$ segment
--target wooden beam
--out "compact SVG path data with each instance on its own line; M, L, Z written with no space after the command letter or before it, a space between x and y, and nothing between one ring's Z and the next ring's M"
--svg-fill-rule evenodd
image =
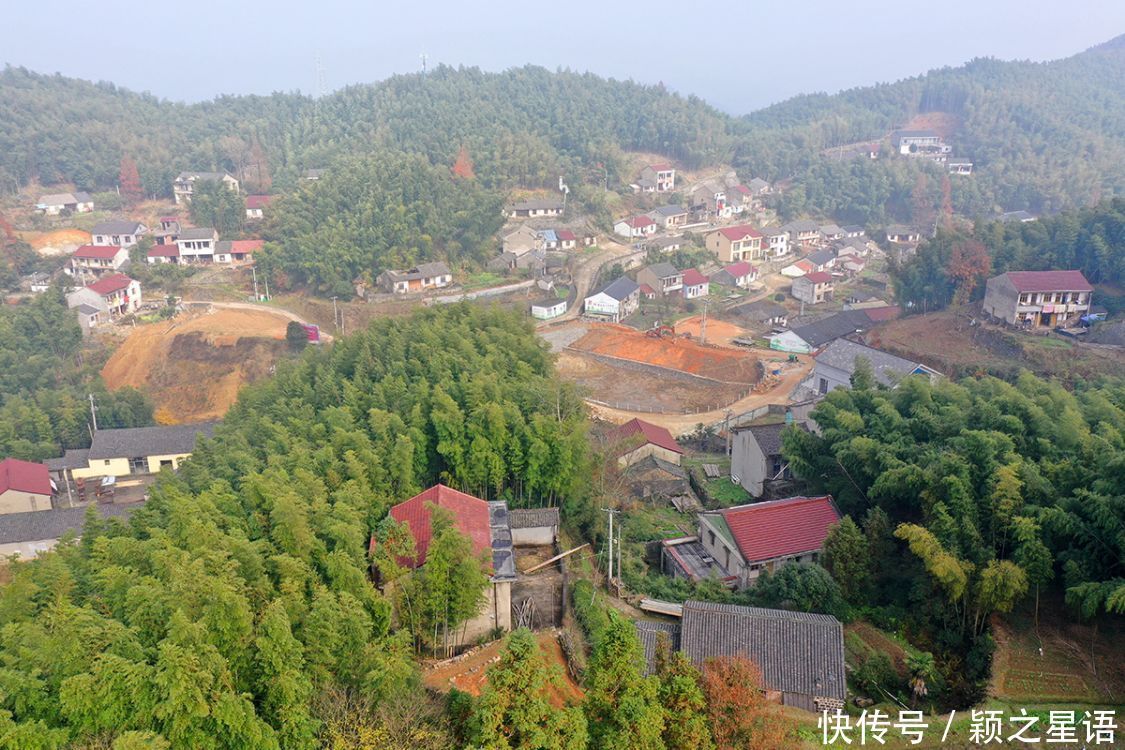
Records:
M581 545L553 557L523 572L526 574L530 574L574 553L585 548L590 546L586 543Z

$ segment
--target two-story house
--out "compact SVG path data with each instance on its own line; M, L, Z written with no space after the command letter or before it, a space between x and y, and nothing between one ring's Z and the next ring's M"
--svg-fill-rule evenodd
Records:
M1061 271L1011 271L988 279L982 308L985 314L1009 324L1036 327L1076 326L1081 317L1089 312L1093 289L1080 270Z
M690 268L683 271L683 285L682 292L685 300L691 300L707 296L709 293L709 282L708 278L695 268Z
M783 257L789 253L789 232L775 225L765 227L760 230L763 237L763 247L768 248L766 257L773 258Z
M761 233L749 225L738 225L717 230L708 234L705 239L705 247L714 254L720 262L729 264L744 261L752 261L761 259L764 255L762 244L763 237Z
M754 497L761 497L770 485L794 478L788 462L782 454L782 432L791 425L794 429L806 429L803 423L786 424L782 423L734 427L731 431L731 480L745 489Z
M129 220L120 220L115 219L99 222L91 229L92 245L107 246L112 245L129 248L136 244L142 236L148 232L147 226L140 222Z
M610 321L616 323L636 311L640 298L640 286L634 281L626 276L621 276L611 282L600 290L584 299L584 313L589 316Z
M97 277L119 271L129 263L129 252L128 248L115 245L83 245L76 249L64 270L68 275L80 277L87 276Z
M807 304L814 305L832 299L834 284L833 278L829 273L821 271L815 271L794 279L791 291L793 297Z
M637 282L642 285L647 284L657 294L661 296L678 293L683 289L683 273L675 268L671 263L661 262L646 267L637 272Z
M675 190L675 168L668 164L656 164L646 166L642 170L637 184L642 192L669 192Z
M215 255L218 242L218 233L214 228L204 227L182 229L176 241L181 263L207 263L216 261Z
M841 520L831 496L808 497L798 496L705 512L698 515L698 536L705 550L742 589L752 586L764 570L775 572L788 562L809 563L818 561L825 540L832 526Z
M89 285L71 292L67 296L68 307L75 308L82 304L108 313L112 317L136 312L140 307L142 300L140 283L120 272L104 277Z
M173 183L173 191L175 202L178 205L190 203L194 193L196 182L221 182L229 189L237 193L239 189L239 181L226 172L181 172L175 179Z
M789 244L807 247L819 245L821 240L820 226L817 222L810 220L795 220L784 225L780 228L789 234Z

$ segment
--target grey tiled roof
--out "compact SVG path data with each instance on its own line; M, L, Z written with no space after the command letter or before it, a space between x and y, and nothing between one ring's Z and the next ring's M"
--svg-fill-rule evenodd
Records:
M88 464L89 449L70 449L65 451L63 456L45 460L44 463L47 467L49 471L61 471L65 469L86 468ZM98 312L95 308L93 312ZM85 306L79 306L80 309Z
M509 514L506 502L502 501L493 501L488 503L490 533L493 567L493 580L515 580L516 574L512 537Z
M512 204L508 210L557 210L562 211L563 205L561 201L546 199L538 199L519 202Z
M678 651L680 647L681 625L678 623L658 621L639 620L634 623L638 638L641 643L645 658L645 667L646 674L652 674L655 670L655 657L658 640L664 633L669 639L669 646L672 651Z
M792 331L813 348L821 346L831 341L867 328L871 326L871 319L861 310L852 310L838 313L812 323L792 328Z
M823 265L833 260L836 256L831 250L821 250L810 254L806 258L808 261L817 265Z
M621 276L608 284L595 294L603 293L619 301L623 301L639 289L638 283L625 276Z
M653 209L650 213L659 215L665 217L671 217L687 213L686 209L679 205L667 205Z
M825 615L694 601L684 603L680 650L699 667L710 657L744 655L754 661L762 671L766 685L774 690L805 695L844 699L846 694L842 625L836 618Z
M760 300L731 308L729 312L747 319L760 322L779 317L788 317L788 311L784 306L771 300Z
M511 528L516 529L555 526L559 526L559 513L558 508L535 508L531 509L513 509L509 511L510 523Z
M780 455L782 444L781 433L787 425L783 423L764 425L756 425L745 428L752 434L764 456Z
M652 272L658 279L663 279L681 275L681 272L674 267L671 263L665 262L659 262L648 266L648 270Z
M80 534L85 520L86 507L69 508L4 514L0 514L0 544L19 543L57 539L72 530ZM98 511L103 518L116 517L127 517L135 507L139 507L141 503L115 505L111 504L97 505Z
M216 233L215 229L207 227L196 227L184 229L178 235L179 240L194 240L213 239Z
M100 222L91 229L91 234L95 235L118 234L135 234L143 225L139 222L128 220L112 219Z
M817 363L823 363L849 373L854 372L857 358L862 357L867 359L873 368L875 379L886 386L894 385L902 378L912 373L922 365L883 351L844 339L836 339L815 357Z
M192 453L198 435L211 437L217 422L203 423L101 430L95 432L89 452L89 459L94 460L117 458L136 458L157 455L174 455Z

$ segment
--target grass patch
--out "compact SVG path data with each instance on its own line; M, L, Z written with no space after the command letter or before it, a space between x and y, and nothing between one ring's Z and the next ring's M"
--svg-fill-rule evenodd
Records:
M468 275L461 286L466 290L473 290L497 286L508 281L507 278L496 273L488 271L483 271Z
M739 485L734 483L727 475L716 479L708 480L705 485L710 497L724 507L732 506L750 502L752 499L749 493Z

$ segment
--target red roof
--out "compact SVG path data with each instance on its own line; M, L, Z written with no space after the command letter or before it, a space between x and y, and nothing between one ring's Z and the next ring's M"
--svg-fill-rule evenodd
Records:
M635 228L641 228L656 223L652 218L646 215L639 215L626 220L630 227Z
M763 235L751 226L747 225L739 225L720 229L719 231L723 236L732 241L738 241L747 237L754 238L761 238Z
M734 507L719 511L729 528L740 551L748 562L766 560L819 550L827 537L830 527L841 519L830 496L810 497L801 496Z
M693 268L683 271L683 286L698 286L709 283L707 277L696 269Z
M80 258L111 260L123 249L118 246L106 246L82 245L75 250L73 257Z
M271 195L248 195L245 200L247 209L258 209L265 208L275 197Z
M864 310L865 313L872 322L882 322L890 320L897 319L901 313L901 307L896 305L873 308L868 308Z
M35 463L12 458L8 458L0 462L0 495L10 490L49 496L52 494L51 485L47 467L43 464Z
M171 243L172 244L154 245L147 253L147 257L179 257L179 250L178 245Z
M259 239L257 240L235 240L231 241L231 253L253 253L262 249L264 241Z
M169 223L178 222L179 220L177 216L167 216L163 217L160 217L159 221L162 223Z
M804 278L805 278L812 283L817 284L828 283L832 281L832 277L829 273L820 271L822 272L814 272L806 274Z
M103 296L111 294L114 292L127 288L133 281L131 278L123 274L118 273L103 278L85 287Z
M744 195L751 195L752 191L745 185L739 184L734 187L733 189Z
M577 239L573 232L566 230L557 230L556 233L557 238L561 241L576 241Z
M674 170L674 166L664 163L656 164L650 165L650 168L657 172L666 171L670 171Z
M620 441L633 436L639 433L643 436L646 444L651 444L682 455L684 452L669 431L665 428L635 418L611 430L608 437L611 442Z
M1079 270L1068 270L1066 271L1012 271L1005 274L1019 292L1052 292L1057 291L1090 292L1094 289Z
M654 289L650 285L643 283L639 286L641 293L647 296L655 295L656 293Z
M738 278L753 274L754 270L753 266L745 260L737 263L731 264L724 267L724 270L733 277Z
M423 565L433 534L431 523L431 505L443 508L450 512L457 528L470 539L474 553L478 554L491 549L491 539L488 504L484 500L439 484L391 508L390 515L397 521L407 524L415 541L416 559L413 563L417 566Z
M805 259L797 260L793 265L806 273L814 272L816 268L815 264Z

